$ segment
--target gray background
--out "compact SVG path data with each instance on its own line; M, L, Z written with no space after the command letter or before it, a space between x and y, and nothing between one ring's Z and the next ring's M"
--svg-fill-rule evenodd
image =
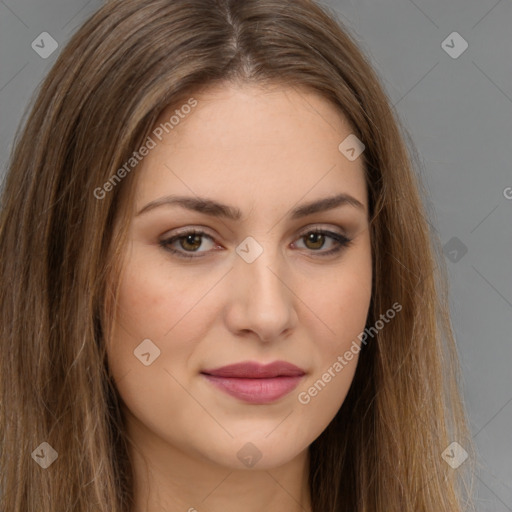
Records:
M464 392L481 468L477 474L475 494L479 511L512 512L512 355L512 221L512 0L373 0L324 0L323 4L335 10L372 62L406 130L411 134L424 166L422 178L429 191L436 218L434 224L444 245L450 275L452 318L462 363ZM103 4L100 0L0 0L0 162L3 178L15 132L32 94L55 60L61 48L86 18ZM46 59L41 58L30 45L43 32L49 32L60 47ZM457 31L469 46L457 59L450 56L444 48L453 52L461 48L460 42L449 35Z

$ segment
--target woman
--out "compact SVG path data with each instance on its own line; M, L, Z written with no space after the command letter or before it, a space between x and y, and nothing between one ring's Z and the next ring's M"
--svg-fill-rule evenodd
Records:
M438 241L429 229L411 162L387 99L369 63L333 16L310 1L123 0L106 3L70 40L44 82L16 144L3 192L0 222L2 294L1 349L2 511L228 511L243 506L248 511L459 511L464 508L463 477L474 457L458 385L457 354L449 319L444 271Z

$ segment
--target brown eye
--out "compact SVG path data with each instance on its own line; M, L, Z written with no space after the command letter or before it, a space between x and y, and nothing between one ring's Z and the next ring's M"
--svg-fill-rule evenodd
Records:
M322 248L325 242L325 237L323 233L312 232L303 237L308 248L315 250L320 249ZM310 245L307 244L312 244Z
M202 243L202 239L201 235L195 234L191 234L180 237L178 240L180 240L180 245L183 249L187 250L196 251L200 247Z
M344 248L351 244L352 240L339 233L323 230L314 230L306 233L299 239L303 241L306 248L315 253L320 257L332 255L339 252ZM334 247L325 251L321 251L325 244L329 239Z
M203 231L190 230L158 242L161 246L166 250L180 257L187 258L195 258L202 257L204 253L210 252L207 250L199 250L203 246L204 239L208 239L213 246L213 238ZM194 255L193 253L197 253L199 255ZM177 248L175 244L179 244Z

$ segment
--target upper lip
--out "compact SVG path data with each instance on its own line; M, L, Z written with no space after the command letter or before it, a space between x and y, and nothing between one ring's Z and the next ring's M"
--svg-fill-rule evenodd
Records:
M257 362L248 361L233 364L213 369L203 370L201 373L213 376L221 377L244 378L271 378L283 376L301 376L305 374L304 370L286 361L276 361L266 365L263 365Z

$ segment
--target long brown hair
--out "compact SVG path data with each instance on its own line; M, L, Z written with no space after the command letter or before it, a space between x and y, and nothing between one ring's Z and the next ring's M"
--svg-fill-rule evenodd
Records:
M348 119L356 136L365 144L364 161L370 204L374 283L367 327L372 326L395 301L402 306L401 313L370 339L361 352L354 380L339 413L310 448L310 487L314 512L453 512L462 510L468 489L462 476L474 457L461 394L457 352L450 323L444 262L435 230L431 230L422 198L424 192L404 141L406 136L368 61L334 13L308 0L125 0L108 2L85 22L61 52L30 107L30 114L17 135L1 199L0 228L0 333L0 424L1 434L0 499L2 512L108 511L128 512L132 503L133 477L118 395L108 368L105 346L110 337L120 266L137 166L100 198L93 192L103 186L146 140L161 112L170 105L179 105L209 86L227 82L283 85L317 91ZM442 452L456 441L470 454L469 460L454 470L443 460ZM44 470L35 460L52 453L44 441L58 453L58 459Z

